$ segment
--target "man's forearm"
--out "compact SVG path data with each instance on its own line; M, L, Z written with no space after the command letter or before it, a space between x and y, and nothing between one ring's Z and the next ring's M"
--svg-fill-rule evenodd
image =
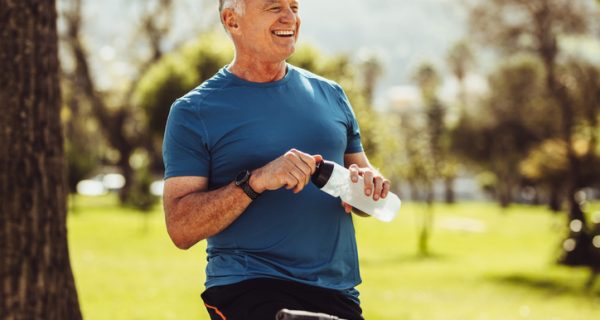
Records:
M179 248L186 249L198 242L222 231L240 216L251 203L250 197L239 187L232 183L213 191L208 191L208 179L204 177L177 177L166 181L164 194L167 229L172 240ZM281 156L262 167L254 170L247 184L256 192L260 193L271 190L277 190L284 187L296 193L300 192L310 181L310 177L315 170L317 160L323 160L320 155L310 155L295 149L291 149Z
M228 185L213 191L204 191L191 193L178 199L173 203L171 208L166 208L168 213L166 218L170 236L178 248L187 249L202 240L212 236L220 232L226 228L242 214L252 201L244 192L241 188L237 187L233 182Z

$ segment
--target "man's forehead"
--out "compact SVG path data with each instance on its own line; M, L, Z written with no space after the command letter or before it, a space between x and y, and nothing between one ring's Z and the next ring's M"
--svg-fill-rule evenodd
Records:
M253 1L259 4L267 4L278 3L282 1L283 0L245 0L246 2ZM297 3L301 2L298 0L284 0L284 2Z

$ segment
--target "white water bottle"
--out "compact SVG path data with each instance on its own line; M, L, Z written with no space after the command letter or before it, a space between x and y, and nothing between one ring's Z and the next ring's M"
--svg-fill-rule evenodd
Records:
M364 192L364 179L360 175L356 183L352 182L349 170L342 166L334 162L325 160L318 163L315 173L311 177L312 182L321 190L335 197L340 197L343 201L360 210L382 221L388 222L393 220L401 206L401 202L397 195L389 191L386 198L381 198L377 201L373 200L372 196L366 196Z

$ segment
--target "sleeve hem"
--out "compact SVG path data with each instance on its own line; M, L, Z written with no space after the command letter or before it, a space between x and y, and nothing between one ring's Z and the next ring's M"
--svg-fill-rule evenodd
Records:
M208 177L208 173L207 172L195 171L176 171L172 172L169 172L164 174L163 180L174 177L181 177L185 176L196 177Z
M357 153L364 152L362 145L357 145L355 146L350 146L346 148L345 152L346 154L351 153Z

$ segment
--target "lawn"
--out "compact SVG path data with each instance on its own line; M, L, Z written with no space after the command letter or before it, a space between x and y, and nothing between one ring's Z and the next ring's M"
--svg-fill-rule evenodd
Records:
M503 211L492 204L463 203L455 205L438 205L435 209L435 225L430 243L431 255L425 258L417 255L417 224L424 210L420 205L406 204L395 221L388 224L372 219L356 218L356 225L363 282L359 287L365 319L578 319L600 319L600 279L591 293L582 288L589 275L588 270L557 266L553 263L564 234L564 215L552 215L542 207L515 206ZM203 289L205 260L204 241L186 252L173 247L166 233L162 211L159 207L147 214L117 207L115 197L87 198L79 197L68 219L71 256L82 310L86 320L185 319L208 319L199 296Z

